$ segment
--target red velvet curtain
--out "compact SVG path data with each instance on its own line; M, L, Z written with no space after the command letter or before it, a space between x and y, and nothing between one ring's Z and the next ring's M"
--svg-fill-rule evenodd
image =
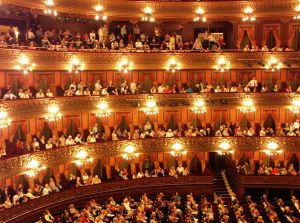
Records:
M290 26L289 33L288 46L291 47L294 36L296 31L298 27L294 26Z
M275 38L276 42L276 47L280 47L281 45L281 41L279 31L279 26L275 25L277 26L264 26L263 33L263 39L262 44L263 46L266 45L267 40L269 35L270 35L270 31L271 33L272 31Z
M256 47L256 42L254 36L254 26L242 26L238 28L238 35L237 46L240 50L240 47L242 40L244 36L244 31L246 31L248 35L249 39L254 47L255 45Z

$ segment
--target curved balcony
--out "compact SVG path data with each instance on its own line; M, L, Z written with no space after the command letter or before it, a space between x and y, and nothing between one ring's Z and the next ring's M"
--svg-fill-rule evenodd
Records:
M111 196L118 200L122 199L126 196L130 196L136 198L144 193L150 195L154 195L163 191L167 194L172 194L176 192L187 193L193 192L196 195L204 194L210 197L213 195L213 176L188 176L178 178L170 177L150 178L106 183L75 188L52 194L35 199L23 204L4 211L0 213L0 222L10 223L25 222L33 222L38 219L43 213L45 209L51 209L51 211L54 215L59 214L69 205L74 203L77 206L83 205L91 199L106 199Z
M97 159L106 158L114 156L121 156L124 152L124 148L129 144L134 145L138 153L143 154L169 153L171 150L171 146L176 142L180 142L188 153L195 152L212 152L218 150L220 143L225 141L231 144L231 149L242 151L262 151L270 141L275 141L281 149L292 152L296 152L300 150L300 137L190 137L192 138L183 137L179 138L159 138L149 139L127 140L107 142L91 144L83 144L41 151L5 159L0 161L0 178L5 179L5 178L22 174L27 171L27 164L33 159L37 160L39 163L49 167L71 162L76 160L76 155L79 151L83 150L89 153L90 156Z
M15 64L19 59L20 53L25 54L32 61L37 64L36 70L50 71L59 70L68 70L68 66L71 60L74 55L86 64L86 70L115 70L119 61L125 58L134 63L134 70L141 70L143 69L150 70L166 69L166 65L171 57L175 56L177 60L181 62L182 66L182 69L212 69L220 56L227 58L232 64L231 69L250 69L249 64L252 64L251 69L262 69L261 64L268 61L274 54L279 61L286 62L293 65L288 68L299 68L298 59L300 56L300 52L242 52L234 50L233 51L215 52L180 51L138 51L134 52L128 51L85 51L67 52L47 50L29 50L25 48L6 49L2 48L0 51L0 56L1 60L0 65L0 69L9 70L14 70ZM49 66L50 63L56 66Z
M73 97L61 97L37 99L29 99L6 101L2 100L2 106L11 116L26 117L43 116L47 111L50 102L54 102L58 105L61 111L66 111L73 112L71 111L82 112L91 111L95 110L101 96L75 96ZM220 106L236 106L240 105L241 100L247 93L198 93L200 94L192 93L183 93L181 94L154 94L154 99L156 100L159 107L190 106L199 95L207 101L207 107ZM255 101L258 106L268 106L272 105L281 106L287 106L291 104L292 99L296 97L298 93L250 93L251 96ZM113 109L122 108L122 109L129 108L138 108L142 109L147 99L148 94L140 94L138 95L110 95L106 97L107 102L111 105Z

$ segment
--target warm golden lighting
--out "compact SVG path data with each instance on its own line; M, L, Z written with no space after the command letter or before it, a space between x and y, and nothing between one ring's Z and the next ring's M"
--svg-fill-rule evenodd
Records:
M124 149L124 153L122 155L123 158L127 160L133 160L140 155L138 154L140 153L135 153L136 149L133 145L127 145Z
M222 57L217 60L217 64L215 65L215 69L221 72L225 72L223 71L231 69L230 68L230 62L228 61L223 57Z
M76 58L72 58L72 60L70 62L68 71L71 73L71 72L75 72L76 74L79 73L79 72L84 70L84 68L85 64L78 59Z
M175 58L171 58L168 63L167 66L167 71L172 71L170 72L175 73L176 71L181 69L181 63L176 60Z
M250 22L257 20L255 19L257 18L252 15L254 11L254 9L249 6L247 6L243 11L244 15L245 14L242 19L242 21L252 21Z
M171 150L170 154L176 157L181 157L179 156L186 155L187 153L187 151L185 150L183 150L183 145L181 143L177 142L175 142L172 146L172 152Z
M263 151L266 153L266 154L270 156L271 155L275 155L284 153L283 152L283 150L282 149L278 149L279 145L276 142L272 141L270 142L266 145L267 149Z
M277 70L277 71L281 69L282 67L282 63L280 62L275 58L270 58L267 63L265 67L265 69L270 70L273 72Z
M96 114L97 117L107 117L111 115L111 112L109 108L108 109L108 105L107 100L106 102L103 98L97 105L98 110Z
M156 19L152 16L153 12L153 9L151 7L147 6L143 11L144 12L144 16L142 17L142 21L149 22L154 22L155 20Z
M298 20L300 20L300 4L298 4L295 8L296 13L297 13L293 18L293 19Z
M17 70L23 70L23 73L26 74L27 74L33 70L36 65L34 64L36 63L31 63L28 57L24 55L21 55L19 61L18 60L18 65L16 67Z
M51 121L57 121L61 119L62 118L62 114L60 113L59 108L57 105L51 105L50 107L49 105L48 112L49 112L47 116L46 115L46 120Z
M80 150L76 155L75 157L78 159L75 161L75 164L78 166L82 166L86 164L89 164L93 162L93 158L91 157L89 157L89 155L86 151L82 150Z
M202 22L206 22L207 20L205 16L204 17L205 12L203 8L199 7L195 10L196 14L196 17L192 20L195 22L197 22L201 20Z
M46 166L40 166L40 163L36 160L35 159L31 160L26 166L28 170L24 173L30 177L33 177L37 175L39 171L47 169L46 168Z
M44 13L48 15L50 15L57 16L58 14L56 10L54 10L55 3L54 0L44 0L44 3L46 7L44 10Z
M147 97L146 106L144 109L144 113L147 115L156 115L160 112L158 110L156 101L153 96L152 97L151 95Z
M6 111L2 110L0 110L0 129L5 128L6 128L11 125L11 119L8 118L8 115Z
M98 3L95 7L94 5L95 12L96 10L95 20L99 20L102 19L103 21L107 20L107 15L104 14L103 10L103 6L99 4Z
M239 108L240 111L244 113L248 113L255 112L256 110L255 105L254 107L254 102L249 95L247 95L243 98L245 99L242 99L242 106L240 107Z
M194 105L191 110L193 112L196 114L202 114L206 112L205 101L201 98L199 98L195 100L193 104L194 104Z
M221 149L217 150L217 153L220 155L232 154L234 151L232 150L230 150L231 145L226 141L223 141L223 142L219 144L219 148Z
M123 59L123 60L119 62L118 67L118 69L120 72L127 73L133 69L133 63L128 61L127 59Z
M290 111L291 111L296 114L300 113L300 98L296 98L292 100L292 106L290 107Z

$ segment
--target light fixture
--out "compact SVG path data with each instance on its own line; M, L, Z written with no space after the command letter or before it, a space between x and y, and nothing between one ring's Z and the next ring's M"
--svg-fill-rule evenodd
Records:
M198 7L195 12L196 12L196 17L192 20L195 22L197 22L201 20L202 22L206 22L207 20L205 16L204 17L205 12L203 8L199 7Z
M181 63L176 60L175 58L171 58L168 62L167 67L167 71L172 71L170 72L175 73L176 71L181 69Z
M85 70L84 69L85 64L78 59L76 58L72 58L70 64L69 63L69 67L68 71L71 73L71 72L75 72L77 74L81 71Z
M91 157L89 155L86 151L82 150L80 150L76 155L77 160L75 160L75 164L78 166L83 166L83 165L92 163L94 159Z
M146 107L144 109L144 113L147 115L156 115L160 112L158 110L156 101L152 95L149 95L147 98L146 103Z
M97 105L98 110L96 114L97 117L107 117L111 115L111 112L109 108L108 109L108 105L107 100L106 102L103 98Z
M23 70L23 73L26 74L27 74L33 70L36 65L34 64L36 63L31 63L28 57L24 55L21 55L19 61L18 60L18 65L16 67L17 70Z
M181 157L182 155L186 155L187 153L187 151L185 150L183 150L183 145L181 143L177 142L175 142L172 146L172 151L170 153L172 156L177 157Z
M120 61L118 65L118 69L120 72L127 73L133 69L133 63L128 61L127 59L124 59Z
M292 106L290 107L290 111L291 111L296 114L299 114L300 112L300 98L296 98L292 100Z
M50 15L57 16L58 14L56 10L54 10L55 3L54 0L44 0L44 3L46 7L44 10L44 13L48 15Z
M242 21L250 21L252 22L256 20L256 17L252 15L254 11L254 9L252 7L248 6L243 10L244 15L242 19Z
M127 145L124 149L124 154L123 152L122 157L126 160L133 160L140 155L138 154L140 153L135 153L136 149L133 145Z
M230 62L228 61L223 57L222 57L217 60L217 64L215 65L215 69L221 72L225 72L223 71L231 69L230 68Z
M217 153L220 155L232 154L234 151L235 150L230 150L231 145L226 141L223 141L223 142L219 144L219 150L217 150Z
M248 113L255 112L256 110L256 108L255 108L253 99L248 95L246 95L242 100L242 106L240 107L239 108L240 111L244 113Z
M8 116L6 111L2 110L0 110L0 129L6 128L11 125L11 119L8 118L7 116Z
M42 165L41 167L40 163L37 160L33 159L27 164L27 169L28 169L25 173L27 176L32 177L36 176L37 175L39 171L47 169L46 168L46 166Z
M48 116L44 117L47 119L45 120L52 121L57 121L61 119L62 118L62 114L60 113L59 108L57 105L50 105L48 109Z
M152 14L153 14L153 9L151 7L147 6L143 11L144 12L144 16L142 17L142 21L149 22L154 22L155 20L155 19Z
M296 13L297 13L293 18L293 19L298 20L300 20L300 4L298 4L295 8Z
M282 149L278 149L279 145L276 142L272 141L270 142L266 145L266 147L267 149L263 151L268 155L271 156L271 155L275 155L283 153L283 150Z
M103 6L99 4L98 4L94 6L95 12L96 10L95 20L99 20L102 19L103 21L107 20L107 15L105 15L103 10Z
M193 104L194 105L191 109L192 112L196 114L202 114L206 112L207 111L205 105L205 101L201 98L199 98L195 100Z
M265 67L265 69L270 70L273 72L277 70L277 71L281 69L282 67L282 63L280 62L275 58L270 58L267 63Z

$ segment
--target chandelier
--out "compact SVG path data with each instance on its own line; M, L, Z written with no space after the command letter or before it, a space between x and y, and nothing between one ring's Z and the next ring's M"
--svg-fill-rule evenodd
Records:
M248 113L255 112L256 110L255 106L254 108L254 103L253 99L251 99L249 95L246 95L244 99L242 99L242 105L239 109L240 111L244 113Z
M59 110L59 107L55 105L51 105L50 107L49 105L48 112L48 116L44 117L47 119L45 120L52 121L57 121L61 119L62 117L62 115Z
M133 69L133 63L128 61L129 60L124 59L123 60L119 62L118 67L119 72L127 73Z
M85 70L84 69L85 64L78 59L77 58L73 58L70 63L69 66L68 72L69 70L70 74L71 72L75 72L77 74L81 71Z
M57 16L58 14L56 10L54 10L55 3L54 0L44 0L44 3L46 7L44 10L44 13L48 15L50 15Z
M148 96L147 99L146 103L146 107L144 109L144 113L147 115L156 115L160 112L158 110L156 101L153 96Z
M181 68L181 63L179 62L174 58L170 59L167 65L167 71L172 71L170 72L175 73L176 71L181 69L180 66Z
M278 149L279 145L276 142L272 141L268 143L266 147L268 148L265 150L264 151L267 155L272 156L279 154L282 154L283 152L283 150L282 149Z
M235 150L230 150L231 145L227 142L225 141L219 144L219 150L217 150L217 153L220 155L232 154L234 151Z
M202 22L206 22L207 20L205 16L204 15L205 12L203 8L199 7L196 9L196 14L197 14L195 18L192 20L195 22L197 22L201 20Z
M97 21L101 19L104 21L107 20L107 15L104 14L103 10L103 6L99 4L98 3L95 7L94 5L95 12L96 10L95 20L97 20Z
M152 14L153 14L153 10L152 8L148 6L149 7L147 7L143 10L144 14L143 18L142 16L142 21L149 22L154 22L155 20L155 19Z
M75 164L78 166L81 166L92 163L94 159L91 157L89 155L86 151L82 150L80 151L76 154L76 156L77 160L75 160Z
M111 115L111 112L109 108L108 110L108 104L105 100L101 100L97 105L98 110L96 114L96 116L101 118L102 117L107 117Z
M252 8L249 6L247 6L244 10L244 12L243 10L244 15L242 19L242 21L250 21L252 22L256 20L256 19L257 18L252 15L254 11L253 8Z
M226 59L222 57L223 58L220 58L217 60L217 64L215 65L215 69L221 72L225 72L223 71L231 69L230 68L230 62L226 60Z
M22 55L19 60L18 63L18 65L16 67L17 70L23 70L23 72L25 75L32 71L36 65L34 64L36 63L31 63L29 59L29 58L24 55Z
M298 20L300 20L300 4L296 6L295 9L296 13L297 13L293 18L293 19Z
M132 145L127 145L124 149L124 154L123 152L122 157L126 160L131 160L131 161L135 159L137 157L139 157L139 153L135 153L135 149L136 150L134 146Z
M187 153L187 151L185 150L183 150L183 145L178 142L177 142L173 144L172 147L172 151L170 153L172 156L177 157L181 157L182 155L186 155Z
M290 111L291 111L296 114L299 114L300 112L300 98L295 98L297 99L293 99L292 102L292 106L290 107Z
M200 99L196 99L193 104L194 104L194 107L192 107L191 111L196 114L202 114L206 112L207 111L205 107L205 101L203 99L199 98Z
M280 63L276 58L272 58L270 59L269 59L265 67L265 69L270 70L273 72L277 70L277 71L281 69L282 67L282 63Z
M27 176L32 177L36 176L37 175L39 171L47 169L46 168L46 166L42 165L42 167L38 161L33 159L33 160L30 161L27 165L27 169L28 169L25 173Z
M9 125L10 127L11 122L11 121L12 120L7 117L8 116L6 111L2 110L0 112L0 129L7 128Z

